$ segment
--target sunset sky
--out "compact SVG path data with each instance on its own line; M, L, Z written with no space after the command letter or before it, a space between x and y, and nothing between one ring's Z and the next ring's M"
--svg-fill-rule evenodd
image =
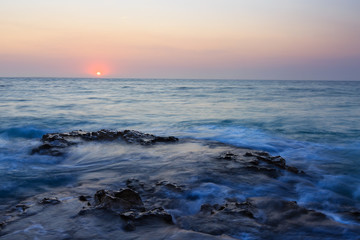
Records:
M96 72L101 72L103 77L146 78L197 78L252 79L287 79L360 80L360 0L354 0L205 0L36 0L1 0L0 5L0 77L24 76L35 77L96 77Z

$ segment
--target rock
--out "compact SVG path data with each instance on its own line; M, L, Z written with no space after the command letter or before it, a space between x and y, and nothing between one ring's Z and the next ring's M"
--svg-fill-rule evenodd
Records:
M269 156L271 155L265 152L258 152L252 153L248 152L244 155L247 157L256 157L257 160L261 161L266 163L277 167L296 174L305 174L304 171L301 171L295 167L291 166L289 166L286 164L286 160L280 156Z
M145 211L144 205L138 193L128 188L113 192L108 190L100 190L95 193L94 198L96 208L102 208L109 209L118 213L122 213L131 210L141 211Z
M56 197L52 198L44 198L38 202L40 203L38 204L49 204L53 205L61 203L60 199L59 201Z
M131 130L125 130L122 132L120 132L122 139L129 143L138 143L144 145L148 145L153 144L159 142L174 142L178 141L178 138L172 136L166 137L161 137L150 134L142 133L137 131Z
M182 186L179 186L174 183L171 183L167 181L160 181L155 184L158 186L162 186L167 187L165 188L171 191L176 192L180 193L185 191L184 190Z
M87 201L88 196L83 196L82 194L80 197L79 195L79 200L82 201Z
M144 211L143 212L131 211L125 212L120 214L121 217L128 220L129 219L135 221L135 220L138 221L153 218L162 220L169 224L171 224L173 223L172 218L172 216L161 207L157 207L159 208L154 208L150 210Z
M31 207L30 206L23 204L18 204L17 203L16 208L21 209L19 210L23 212L27 209Z
M353 210L345 211L341 213L344 217L353 221L360 222L360 210L352 209Z
M226 153L222 153L218 158L218 159L231 160L235 160L237 159L237 155L230 152L224 152Z
M281 229L295 227L299 225L305 226L308 225L325 223L329 224L330 220L327 216L322 213L312 210L307 209L298 205L296 201L288 201L280 199L268 197L254 197L247 200L255 207L260 210L267 216L262 219L263 223L269 226L274 227Z
M94 197L95 203L94 209L105 209L110 210L120 216L128 222L123 227L130 231L133 228L132 223L134 221L140 221L153 218L162 220L170 224L172 223L172 216L161 207L157 207L146 210L139 194L133 190L129 189L123 189L118 191L101 190L97 191ZM78 214L83 215L89 211L82 211ZM130 226L128 224L130 220Z
M236 234L236 231L246 231L250 229L259 227L259 225L256 221L254 216L257 210L254 208L250 202L239 203L236 201L227 201L223 204L214 204L212 205L208 203L202 205L199 212L197 214L190 216L183 216L178 218L177 222L180 227L186 229L209 234L214 235L228 234L229 235Z
M245 157L249 157L254 156L251 152L246 152L244 155Z
M136 227L133 221L129 220L130 221L127 221L123 228L125 231L133 231L137 228Z
M36 148L32 149L31 154L40 154L45 155L60 156L64 154L66 148L70 146L79 144L83 141L112 141L120 139L128 143L137 143L143 145L149 145L161 142L164 143L170 143L177 142L178 138L172 136L166 137L162 137L131 130L117 131L113 131L104 129L94 132L88 132L80 130L70 132L66 133L51 133L43 135L41 140L42 144Z

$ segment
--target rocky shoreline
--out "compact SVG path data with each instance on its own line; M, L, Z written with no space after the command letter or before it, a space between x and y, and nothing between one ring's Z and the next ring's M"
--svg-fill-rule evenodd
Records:
M45 239L107 239L111 238L132 239L302 239L340 239L360 235L360 211L353 209L345 209L341 216L352 223L346 224L337 221L326 213L301 206L294 200L269 192L258 192L252 196L247 193L242 193L235 187L225 192L229 195L217 196L223 194L216 189L204 198L200 187L232 181L236 184L242 184L248 180L250 186L255 185L277 184L286 191L291 191L292 183L283 183L278 180L281 176L288 175L298 178L309 178L308 174L293 166L289 166L281 156L273 156L265 152L235 147L208 141L181 139L172 136L162 137L131 130L119 131L102 130L95 132L87 132L79 130L66 133L47 134L42 137L41 144L33 149L31 154L37 154L64 157L71 148L94 142L104 144L115 141L119 145L134 145L137 151L171 151L162 159L155 158L160 170L141 175L141 169L126 174L119 171L117 179L113 179L115 185L122 188L106 188L96 189L97 185L93 182L71 187L64 187L53 192L44 193L25 199L5 212L0 220L0 239L38 238ZM168 157L170 160L161 165ZM184 161L177 166L177 161Z

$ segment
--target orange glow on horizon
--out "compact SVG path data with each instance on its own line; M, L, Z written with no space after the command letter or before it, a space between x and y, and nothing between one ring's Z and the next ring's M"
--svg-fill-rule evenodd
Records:
M93 63L85 62L83 66L84 66L83 69L84 73L85 73L89 76L97 77L108 76L111 71L110 70L111 67L109 66L112 65L108 62L97 62Z

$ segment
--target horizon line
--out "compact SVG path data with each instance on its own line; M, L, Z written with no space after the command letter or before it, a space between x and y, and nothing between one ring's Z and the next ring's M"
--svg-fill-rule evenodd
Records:
M2 78L38 78L42 79L46 78L55 79L122 79L137 80L135 79L142 80L201 80L215 80L236 81L360 81L360 79L356 80L342 79L344 80L336 79L252 79L232 78L165 78L163 77L159 78L153 77L155 78L151 78L145 77L147 78L135 77L103 77L105 76L97 77L54 77L46 76L48 77L30 76L32 77L26 76L18 76L14 77L8 76L0 76L0 80Z

